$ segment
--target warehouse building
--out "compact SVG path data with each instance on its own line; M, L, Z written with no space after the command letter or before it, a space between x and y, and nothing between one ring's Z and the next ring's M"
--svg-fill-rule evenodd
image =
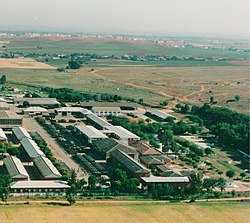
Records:
M108 138L108 137L98 130L92 126L86 125L88 126L82 125L77 125L79 126L75 126L75 129L76 133L84 138L86 142L91 143L94 141L103 139Z
M90 110L96 115L101 116L106 116L110 115L115 116L121 116L121 111L120 107L94 107Z
M6 129L10 129L17 126L22 126L22 117L19 116L15 113L11 111L6 111L0 110L0 128Z
M136 178L145 177L150 175L150 171L151 170L147 169L138 162L125 153L119 150L115 150L110 153L110 158L114 163L118 163L121 164L124 169L131 175Z
M46 109L41 107L27 107L29 108L24 108L23 110L23 114L26 115L31 115L29 116L36 115L48 115L49 113L50 112Z
M98 152L102 153L104 155L105 159L109 159L110 158L110 154L112 151L119 150L125 153L135 160L138 160L138 153L134 148L123 143L117 140L115 140L111 138L106 138L108 139L104 139L93 142L94 149Z
M110 107L114 108L118 107L119 108L122 110L134 110L138 109L138 104L129 102L82 102L80 103L81 107L91 110L94 107Z
M14 181L19 181L28 180L29 178L29 176L27 172L19 159L13 156L9 156L4 159L4 165L6 168L8 173Z
M112 125L103 119L94 114L90 113L92 114L89 114L85 117L87 117L87 122L91 125L100 130L104 130L106 126L112 126Z
M43 156L38 156L33 159L33 162L36 168L38 169L42 176L44 180L57 180L61 179L61 175L54 165L53 164L49 159Z
M130 144L132 142L141 140L140 139L140 137L138 136L126 129L121 126L107 126L104 128L110 132L107 132L108 135L116 139L120 140L124 143L126 144Z
M160 154L161 155L144 155L140 157L141 163L142 163L148 168L149 168L159 165L163 165L167 164L170 165L171 163L171 159L164 155Z
M174 116L169 114L162 111L155 109L151 109L153 110L146 110L148 111L144 114L146 115L153 119L157 121L166 121L167 118L171 118L175 120L177 118Z
M81 107L61 107L63 108L56 109L55 112L58 116L73 116L78 118L82 118L86 116L86 115L92 113L86 109L85 109Z
M189 179L188 177L165 177L151 176L149 177L141 177L141 181L144 188L146 189L149 185L154 184L167 184L173 186L175 188L185 188L190 186Z
M18 141L20 141L24 138L27 138L32 139L29 133L22 127L16 127L12 128L12 131Z
M56 98L21 98L17 97L19 98L14 98L14 100L13 100L15 105L23 105L25 101L26 102L30 105L28 106L38 106L50 108L59 107L60 105L60 103L58 102Z
M24 181L12 182L10 185L11 190L11 194L15 196L21 196L41 195L50 194L52 195L56 194L60 194L64 195L70 187L67 182L63 181L43 181L38 180L34 181Z
M28 155L30 159L32 159L39 156L45 156L43 152L42 152L37 144L32 139L28 138L23 138L21 141L21 143L22 147Z

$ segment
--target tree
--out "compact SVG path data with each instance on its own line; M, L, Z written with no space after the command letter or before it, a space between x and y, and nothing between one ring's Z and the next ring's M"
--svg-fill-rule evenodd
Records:
M145 99L141 98L138 100L139 104L141 104L145 101L143 100Z
M6 76L4 75L3 74L0 80L0 83L3 84L5 84L7 80Z
M226 176L230 178L233 178L235 175L235 171L233 170L229 170L226 172Z
M210 99L210 104L213 104L214 102L214 96L211 96Z
M76 201L76 200L73 194L71 193L70 193L66 196L68 203L69 201L69 204L70 206L74 204Z
M206 149L205 147L205 151L204 149L206 155L209 155L214 153L212 149L208 147Z
M10 193L10 184L12 180L10 177L11 176L6 175L2 175L0 178L0 197L1 201L6 202Z
M236 95L235 98L236 101L239 101L240 100L240 96L238 95Z
M246 177L246 172L241 172L240 175L242 179L245 177Z
M28 108L30 105L28 101L24 101L23 103L23 107L26 108Z
M96 176L92 175L90 177L89 175L88 181L89 187L91 190L95 190L96 188L97 179Z
M70 60L68 64L70 69L79 69L81 67L81 63L79 61L75 60Z
M212 192L215 187L216 187L217 183L217 181L215 179L211 178L206 178L205 180L204 178L203 184L203 188L204 188L206 189L208 193Z
M160 104L163 108L164 107L168 105L168 102L167 101L164 101L160 102Z
M175 106L179 111L182 107L183 106L179 103L178 102Z
M220 177L221 178L218 178L216 183L216 187L220 188L221 193L225 188L226 186L226 182L224 178Z
M196 195L198 197L202 190L203 182L202 177L200 173L192 173L189 177L190 186L189 190L190 188L190 194L192 195ZM191 199L194 201L195 201L195 196Z

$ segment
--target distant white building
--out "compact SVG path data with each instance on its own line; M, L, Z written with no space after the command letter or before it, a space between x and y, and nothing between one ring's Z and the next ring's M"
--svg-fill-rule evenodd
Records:
M90 112L90 111L81 107L61 107L63 108L55 109L56 114L59 116L71 116L80 117L84 117L92 112Z
M23 114L26 115L48 115L49 113L50 112L46 109L41 107L27 107L29 108L24 108L23 110Z
M120 116L121 114L121 108L119 107L94 107L90 110L96 115L101 116L106 116L110 115L115 116Z

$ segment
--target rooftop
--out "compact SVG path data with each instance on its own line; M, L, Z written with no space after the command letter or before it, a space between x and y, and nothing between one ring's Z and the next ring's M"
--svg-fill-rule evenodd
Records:
M108 137L98 130L92 126L88 125L89 126L82 125L78 125L74 127L76 127L76 128L89 138L91 139L92 138L108 138Z
M169 117L175 118L175 117L169 114L162 111L155 109L151 109L153 110L147 110L147 113L151 113L149 114L159 117L157 118L165 119Z
M83 107L132 107L137 108L138 106L139 105L135 103L123 102L82 102L79 104Z
M58 105L60 104L57 100L56 98L16 98L15 97L14 102L22 102L26 101L29 102L30 105L35 104L40 105L38 104L43 105L53 105L57 104Z
M0 110L0 119L11 118L22 118L20 117L15 113L11 111L7 110L8 111Z
M13 156L8 156L4 159L4 163L8 172L11 177L20 178L28 178L29 176L27 172L19 159Z
M40 107L27 107L29 108L24 108L23 111L26 112L48 112L48 110L44 108Z
M105 128L111 131L119 137L119 138L124 139L131 139L129 138L140 140L140 137L138 136L126 129L121 126L106 126Z
M55 110L58 112L79 112L85 114L87 114L92 113L90 111L81 107L63 107Z
M10 186L12 190L13 189L49 189L47 188L54 189L67 189L71 187L66 183L68 182L62 181L40 181L36 180L38 181L22 181L12 182Z
M120 163L127 169L134 174L145 174L150 173L150 170L147 169L139 163L124 152L123 152L120 150L115 150L111 152L111 157L115 159L116 161Z
M53 164L49 159L43 156L39 156L35 158L34 159L33 161L36 166L44 178L46 177L53 178L59 178L62 176Z
M112 125L103 119L99 117L94 114L90 113L92 114L88 114L87 117L88 119L103 127L110 126Z
M149 177L141 177L141 180L147 183L188 183L189 181L188 177L160 177L153 176Z
M93 112L100 111L121 111L120 107L93 107L92 110Z
M17 139L20 141L24 138L30 138L31 140L31 137L29 133L22 127L13 127L12 130Z
M41 156L45 156L43 152L42 152L37 144L32 139L28 138L24 138L21 140L21 144L25 151L26 151L30 158L34 158L41 155Z

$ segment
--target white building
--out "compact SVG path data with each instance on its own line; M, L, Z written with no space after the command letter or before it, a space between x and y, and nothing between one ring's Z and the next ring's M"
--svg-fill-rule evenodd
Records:
M41 107L27 107L29 108L24 108L23 110L23 114L26 115L48 115L49 113L50 112L46 109Z
M92 113L88 110L80 107L64 107L60 108L55 110L55 111L58 116L69 116L84 117L89 114Z
M1 127L0 129L0 142L4 142L8 140L8 139L3 130L2 129Z
M12 130L13 133L18 140L19 141L20 141L24 138L28 138L32 139L29 133L22 127L13 127Z
M84 137L88 142L88 143L92 143L93 141L103 139L108 138L107 136L103 134L103 133L92 126L91 126L77 125L79 126L75 126L76 132L80 135Z
M121 108L119 107L94 107L90 110L96 115L101 116L106 116L110 115L115 116L120 116L121 114Z
M37 144L32 139L28 138L24 138L21 140L21 144L23 148L31 159L32 159L39 156L45 156L43 152L42 152Z
M110 136L119 140L120 140L126 144L129 144L130 141L139 141L140 139L140 137L138 136L126 129L121 126L105 126L105 128L106 130L103 130L103 134L104 133L107 131L107 135L111 135Z

